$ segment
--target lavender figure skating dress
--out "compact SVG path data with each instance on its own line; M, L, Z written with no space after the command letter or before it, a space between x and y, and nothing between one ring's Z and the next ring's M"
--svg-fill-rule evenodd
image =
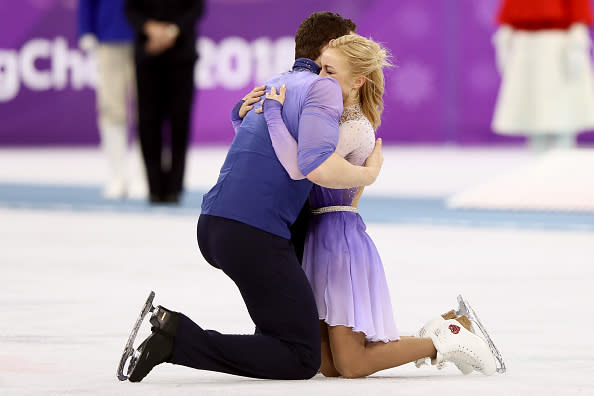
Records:
M363 332L368 341L381 341L386 342L399 339L393 313L389 291L381 259L373 242L367 233L365 224L352 203L358 189L332 189L314 185L309 198L311 208L313 213L306 236L303 263L303 268L311 284L317 304L320 320L324 320L330 326L340 325L350 327L356 332ZM340 121L340 133L336 153L355 165L362 165L374 148L375 134L372 125L362 112L359 104L345 108ZM275 148L277 155L287 169L286 152ZM276 128L278 134L278 124L269 121L269 128ZM285 127L282 133L286 142L288 131Z

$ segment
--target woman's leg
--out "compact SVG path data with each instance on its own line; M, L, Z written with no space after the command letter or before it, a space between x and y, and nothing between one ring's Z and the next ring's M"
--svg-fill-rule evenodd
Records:
M431 338L403 337L398 341L385 342L367 342L364 333L354 332L351 328L343 326L328 326L328 333L333 361L335 368L343 377L356 378L367 376L381 370L395 367L427 357L435 358L437 353Z
M341 375L336 369L334 365L333 358L331 350L329 337L328 332L328 325L324 321L320 321L321 345L321 364L320 371L324 376L329 377L337 377Z

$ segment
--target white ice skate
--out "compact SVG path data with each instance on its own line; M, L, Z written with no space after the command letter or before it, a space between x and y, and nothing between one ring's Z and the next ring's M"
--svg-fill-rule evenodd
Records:
M497 367L496 371L501 374L506 373L506 367L502 355L492 340L486 329L478 317L476 313L467 300L462 297L462 295L458 295L457 299L459 306L455 313L459 316L465 314L472 323L474 332L477 333L477 329L479 330L484 340L488 345L497 362Z
M480 337L465 329L460 323L453 319L447 320L443 320L436 326L427 334L432 340L437 351L436 364L438 369L443 368L447 362L453 362L463 373L467 374L474 370L478 371L486 375L491 375L495 373L497 368L496 360L488 344Z
M152 304L155 294L152 290L143 306L139 316L129 336L119 363L117 371L117 378L121 381L126 381L136 365L137 360L140 353L133 346L136 337L144 318L149 312L153 312L155 309ZM125 375L124 373L125 365L130 357L130 361Z
M479 318L466 299L465 300L460 294L457 298L459 306L457 310L453 310L448 313L455 313L456 317L466 316L470 322L471 325L469 330L483 339L488 345L497 361L497 373L506 373L506 368L501 354L495 345ZM439 317L424 325L415 336L420 337L429 337L428 333L433 331L443 320L443 318ZM473 371L472 367L466 366L463 364L456 364L459 369L465 374L468 374ZM415 363L418 368L428 363L427 362L428 358L424 358L416 361ZM431 364L436 365L437 363L436 359L432 359Z
M415 337L424 338L429 338L428 332L432 331L443 319L441 316L430 321L423 326L415 335ZM424 358L418 359L415 363L416 367L419 368L423 366L428 364L427 362L430 358ZM431 363L435 366L435 359L431 359Z
M434 333L437 328L445 322L444 318L440 316L425 324L419 331L415 336L423 338L430 338L430 333ZM461 361L456 361L458 362L453 362L456 366L464 375L468 375L474 370L472 366L465 363ZM427 360L430 358L423 358L416 361L415 362L416 367L419 368L427 364ZM443 369L445 362L441 362L438 364L438 359L431 359L431 365L437 365L438 369Z

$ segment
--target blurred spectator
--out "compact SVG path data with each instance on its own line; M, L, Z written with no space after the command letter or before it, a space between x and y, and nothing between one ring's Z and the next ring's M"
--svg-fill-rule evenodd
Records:
M125 17L123 0L80 0L78 11L79 46L86 51L96 50L98 62L97 67L98 75L97 96L98 127L100 132L101 144L108 161L108 178L102 195L108 199L123 198L126 193L130 198L146 198L147 190L139 147L134 143L133 155L137 171L132 173L131 180L127 180L126 164L128 148L128 112L130 100L135 96L135 84L132 41L133 33Z
M139 123L139 133L149 184L151 203L178 203L183 189L183 184L186 156L190 135L190 118L194 88L194 65L197 58L196 47L196 23L203 13L204 4L202 0L126 0L127 16L135 31L135 61L137 77ZM165 156L170 161L163 161L163 132L167 121L170 136L169 155Z
M494 37L498 67L502 75L502 83L494 114L493 127L495 132L507 135L527 135L533 149L540 151L554 145L561 147L571 147L575 145L576 135L582 131L594 129L594 87L592 79L592 61L590 55L591 41L588 28L592 23L592 14L589 0L503 0L498 17L499 28Z

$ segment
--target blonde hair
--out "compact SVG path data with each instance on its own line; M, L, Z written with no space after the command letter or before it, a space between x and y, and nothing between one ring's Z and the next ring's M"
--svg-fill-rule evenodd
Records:
M355 34L349 34L338 38L330 42L329 47L337 49L345 55L353 76L356 77L362 76L366 80L359 90L361 107L363 113L370 121L374 129L377 129L381 122L381 115L384 109L383 100L384 89L385 84L384 79L383 68L391 65L387 51L379 44L371 40Z

